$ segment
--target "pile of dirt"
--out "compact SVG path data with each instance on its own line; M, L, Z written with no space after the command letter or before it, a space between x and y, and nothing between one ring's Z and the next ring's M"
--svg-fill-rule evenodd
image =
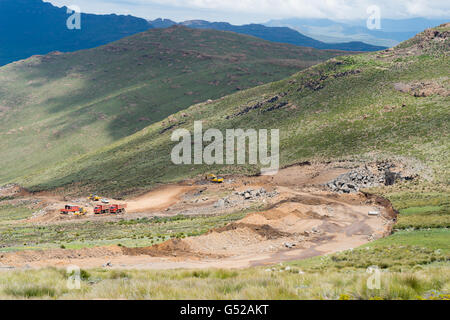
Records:
M214 253L223 255L224 256L233 256L241 254L247 254L250 252L256 252L261 251L261 247L268 247L267 243L274 240L279 239L280 233L268 227L249 225L239 223L220 229L213 230L202 236L184 239L188 243L195 252L206 254Z
M148 247L138 247L136 248L122 247L122 251L123 255L131 256L135 256L144 255L154 257L186 257L208 258L206 257L215 258L220 258L221 256L213 254L203 254L194 252L190 246L185 240L181 239L172 239L159 244Z
M6 253L0 253L0 264L13 266L46 260L54 260L69 261L72 259L83 259L101 257L110 257L122 255L122 250L117 246L111 246L107 247L99 247L79 249L69 250L71 249L59 249L37 250L31 250Z
M227 225L227 226L210 231L210 233L222 233L227 232L233 230L242 229L246 229L253 233L257 234L261 237L269 240L284 237L290 236L291 234L284 232L282 232L266 224L264 225L259 225L243 223L231 223Z
M323 216L316 212L314 207L308 208L307 206L303 206L294 202L292 203L285 203L280 208L257 214L251 214L240 221L262 226L270 226L271 229L276 231L277 237L271 238L274 239L296 237L312 232L320 226L327 217L325 214Z

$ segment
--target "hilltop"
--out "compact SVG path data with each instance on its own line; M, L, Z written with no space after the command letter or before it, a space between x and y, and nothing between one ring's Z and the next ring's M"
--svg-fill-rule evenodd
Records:
M0 68L0 156L2 160L0 171L0 184L65 160L73 159L135 133L142 129L194 104L221 97L234 92L284 78L298 71L343 53L339 51L324 51L274 43L239 34L209 30L195 30L184 27L176 26L167 29L153 29L97 48L69 53L54 52L46 55L35 56Z
M434 171L435 181L448 182L449 166L448 158L449 142L449 80L448 75L450 26L447 24L424 32L395 48L375 53L337 57L298 73L286 79L233 94L215 101L197 104L164 120L153 124L135 134L102 149L76 159L71 159L28 177L19 180L34 191L72 185L94 187L111 194L124 193L151 187L157 184L181 180L213 169L209 166L176 166L170 162L170 153L174 144L169 138L175 128L193 129L194 120L204 120L204 131L208 128L279 128L281 136L281 164L285 166L303 161L321 161L341 159L387 159L400 156L420 163ZM254 174L259 172L258 166L216 166L217 172Z
M148 23L157 28L164 28L175 25L181 25L198 29L211 29L223 31L229 31L253 36L270 41L282 43L286 43L300 46L311 47L317 49L328 49L350 51L376 51L386 49L384 46L377 46L364 43L365 42L356 41L337 43L326 43L307 36L291 28L286 27L268 26L257 24L250 24L238 26L225 22L212 22L201 20L190 20L179 23L165 19L157 19Z

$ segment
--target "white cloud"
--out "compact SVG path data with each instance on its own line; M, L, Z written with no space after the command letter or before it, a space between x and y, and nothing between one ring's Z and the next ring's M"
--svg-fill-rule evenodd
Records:
M178 18L178 20L184 20L192 18L202 18L234 22L238 20L243 23L264 21L273 18L306 17L353 20L354 19L363 19L367 17L366 8L372 5L380 6L382 18L401 18L421 16L426 17L436 17L443 18L450 17L450 0L444 0L122 0L46 0L58 5L66 5L75 4L80 6L84 11L89 12L110 13L108 12L127 13L147 18L155 18L161 16L167 18Z

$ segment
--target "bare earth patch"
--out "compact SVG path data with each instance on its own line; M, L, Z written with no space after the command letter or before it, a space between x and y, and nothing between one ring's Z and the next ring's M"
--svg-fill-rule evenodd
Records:
M182 185L165 186L129 201L131 211L126 214L126 218L146 215L158 215L165 216L179 214L179 210L196 211L209 210L212 215L228 210L215 204L224 193L230 193L228 202L229 210L244 208L246 204L262 202L265 209L251 213L242 219L222 227L211 230L204 235L182 239L173 239L157 245L141 248L130 248L114 246L74 250L58 249L4 253L0 255L0 266L26 267L65 266L74 264L84 268L103 266L107 263L114 268L170 269L175 268L241 268L299 259L350 249L390 234L396 218L396 213L388 201L381 198L361 193L345 194L337 194L326 190L323 185L350 169L342 166L318 165L300 165L281 170L276 176L246 177L233 177L223 184L198 184L194 181L186 182ZM241 196L242 191L249 190L276 190L272 192L253 192L250 199ZM83 219L116 219L117 217L101 217L90 215ZM199 205L198 200L204 198L204 194L209 194L210 199ZM41 218L38 223L56 223L46 222ZM77 220L68 219L67 224ZM263 196L270 193L270 197Z

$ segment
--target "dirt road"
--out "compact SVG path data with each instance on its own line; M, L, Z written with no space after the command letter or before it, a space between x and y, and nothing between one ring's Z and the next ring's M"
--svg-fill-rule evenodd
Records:
M128 206L127 210L132 213L145 212L155 210L163 210L173 205L179 201L181 196L187 192L187 191L192 190L192 187L186 186L180 186L176 185L174 186L167 186L159 188L136 198L130 201L127 201Z

